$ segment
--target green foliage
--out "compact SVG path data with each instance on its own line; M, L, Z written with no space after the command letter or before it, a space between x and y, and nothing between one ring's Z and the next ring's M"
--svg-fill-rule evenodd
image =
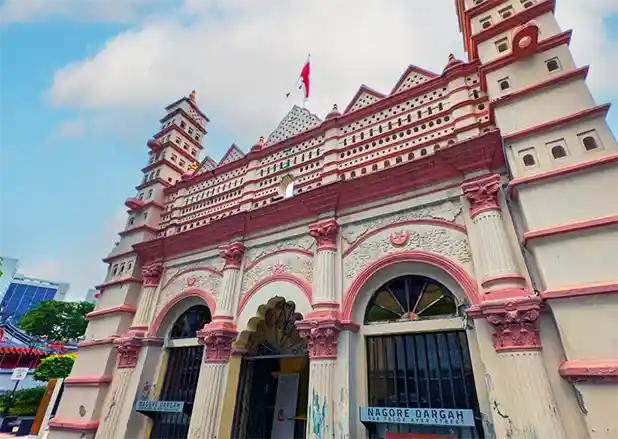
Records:
M19 389L14 393L13 398L9 412L10 415L35 415L39 405L44 395L46 390L45 386L31 388ZM9 399L11 391L0 395L0 412L2 412Z
M43 359L33 374L33 378L38 381L46 382L53 378L64 378L68 377L70 373L76 358L75 354L54 354Z
M42 302L36 307L32 309L22 316L18 323L19 328L28 334L37 337L46 337L50 341L67 341L79 338L84 334L88 323L85 317L85 315L94 309L94 304L86 302L64 302L51 300Z

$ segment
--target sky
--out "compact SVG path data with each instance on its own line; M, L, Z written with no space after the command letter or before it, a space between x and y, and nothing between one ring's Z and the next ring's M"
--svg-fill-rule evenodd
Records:
M70 283L69 298L82 299L88 289L103 281L106 266L100 260L110 251L127 219L124 199L133 196L147 158L146 140L155 133L165 106L196 89L198 105L210 119L204 152L218 161L233 141L246 152L262 135L267 136L294 103L300 103L301 95L284 96L293 87L308 53L311 53L312 95L307 107L322 118L335 103L344 109L362 83L387 94L410 63L440 73L451 53L465 60L453 0L109 0L0 0L0 255L21 259L20 271L31 276ZM574 29L571 48L578 65L591 64L588 83L598 103L616 103L618 95L614 69L618 64L618 3L614 0L558 0L556 14L562 29ZM614 107L607 118L615 133L618 128L618 111Z

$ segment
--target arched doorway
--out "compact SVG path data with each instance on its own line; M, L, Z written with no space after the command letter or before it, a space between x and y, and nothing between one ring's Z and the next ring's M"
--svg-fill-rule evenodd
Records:
M444 285L431 278L417 275L403 275L388 281L375 290L366 303L362 328L365 344L364 360L366 365L366 404L360 404L372 408L389 408L395 411L377 411L378 415L368 420L366 411L361 417L371 439L387 439L392 437L419 438L483 439L483 431L465 328L452 323L461 320L459 301Z
M187 437L190 420L190 409L193 405L198 377L203 355L203 346L198 343L196 332L206 324L210 322L212 318L210 309L204 305L194 305L182 313L175 321L165 339L165 345L168 357L166 371L159 396L159 401L182 401L189 410L179 413L157 413L153 420L150 439L183 439Z
M306 343L299 335L294 323L302 319L302 315L296 311L295 304L278 297L270 300L254 331L248 338L245 345L246 351L242 361L236 403L232 437L240 439L265 439L270 438L301 439L305 437L309 375L309 362Z

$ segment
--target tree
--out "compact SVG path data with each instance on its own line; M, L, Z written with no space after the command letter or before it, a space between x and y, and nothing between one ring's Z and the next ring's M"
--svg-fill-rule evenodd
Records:
M76 339L82 336L85 332L88 323L85 317L85 315L94 309L94 304L86 302L64 302L51 300L42 302L37 307L30 310L22 316L18 323L20 329L29 334L36 337L45 337L50 341L66 341Z
M52 354L42 360L32 376L36 380L46 382L53 378L64 378L68 377L75 361L76 355L74 354Z

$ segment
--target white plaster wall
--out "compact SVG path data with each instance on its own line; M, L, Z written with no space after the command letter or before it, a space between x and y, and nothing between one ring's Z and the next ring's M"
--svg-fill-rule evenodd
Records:
M563 234L534 240L529 243L528 247L535 255L546 288L558 288L573 285L582 285L607 282L615 282L618 274L617 263L618 249L616 245L618 241L618 231L614 225L602 228L598 228L582 233Z
M618 416L615 415L618 411L618 399L616 396L615 386L611 384L603 384L582 382L574 385L581 394L583 406L587 412L586 416L589 432L590 439L615 439L618 435Z
M501 3L496 7L492 8L485 12L476 16L471 20L472 30L472 35L475 35L479 33L484 30L481 25L481 22L487 17L491 17L491 21L494 26L504 20L498 12L508 7L512 7L515 13L519 13L525 9L521 0L510 0Z
M553 86L520 97L511 101L501 103L495 106L495 118L497 126L501 129L503 136L563 117L597 106L583 78L567 80ZM495 98L510 94L522 88L519 83L519 78L511 78L511 88L503 91L501 95L491 96Z

